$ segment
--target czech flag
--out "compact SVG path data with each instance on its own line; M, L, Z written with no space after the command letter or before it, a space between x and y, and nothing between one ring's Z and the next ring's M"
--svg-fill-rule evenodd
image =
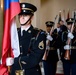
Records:
M2 60L2 64L0 66L0 75L9 75L8 71L8 67L6 65L6 59L8 56L11 57L18 57L20 52L19 51L19 44L17 30L15 19L15 16L19 14L20 12L20 7L19 0L4 0L4 24L3 28L4 26L3 30L4 28L3 33L2 46L2 58L1 56Z

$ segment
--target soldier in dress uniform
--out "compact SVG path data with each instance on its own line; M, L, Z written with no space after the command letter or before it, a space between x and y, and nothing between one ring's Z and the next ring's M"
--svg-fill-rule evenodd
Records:
M65 25L63 20L61 20L59 21L60 27L58 28L60 28L59 32L58 32L61 38L60 42L61 40L61 42L59 50L60 52L60 56L61 56L63 51L63 47L64 43L62 43L63 37L62 38L63 34L61 34L67 31L67 29L66 25Z
M6 63L10 63L11 66L12 64L11 71L10 75L41 75L41 73L39 63L42 59L43 55L45 51L46 43L46 36L44 31L40 29L36 28L35 28L31 25L31 21L33 20L34 13L37 9L35 6L29 3L20 3L21 11L19 14L19 21L21 25L20 29L19 27L18 30L19 43L20 49L20 55L18 57L10 59L8 57ZM12 62L9 61L14 61Z
M63 32L63 39L64 45L65 43L64 50L62 55L62 59L63 65L64 75L76 75L76 32L74 26L74 19L72 18L70 18L66 20L67 24L67 31ZM69 41L70 39L70 43Z
M47 55L46 61L44 58L43 61L44 71L45 75L56 75L56 74L57 61L59 60L58 57L57 51L59 40L58 42L59 38L57 31L53 30L51 30L52 26L54 26L54 22L52 21L47 21L46 24L46 28L50 29L49 30L49 31L47 29L48 33L46 39L46 50L45 51ZM49 46L47 43L49 40ZM52 31L52 34L50 34L51 32L50 31ZM45 54L44 55L45 57Z
M59 23L60 25L60 32L63 32L67 30L66 24L65 26L63 19L62 21L61 19Z

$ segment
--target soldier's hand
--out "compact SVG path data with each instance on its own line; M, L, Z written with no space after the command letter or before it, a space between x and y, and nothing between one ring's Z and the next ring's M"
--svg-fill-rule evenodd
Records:
M69 45L65 45L64 48L64 50L70 50L70 46Z
M74 37L74 36L71 32L69 33L68 34L68 38L73 39Z
M14 58L10 57L6 58L6 65L9 66L13 65L14 63Z
M48 35L47 36L46 38L51 41L53 40L52 36Z

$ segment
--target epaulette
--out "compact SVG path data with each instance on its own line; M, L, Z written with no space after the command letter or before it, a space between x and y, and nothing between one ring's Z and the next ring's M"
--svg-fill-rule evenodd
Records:
M41 29L35 27L32 29L39 30Z
M47 33L43 30L38 28L34 28L35 31L39 32L40 30L40 34L45 34Z
M37 28L33 28L33 37L37 37L39 34L46 34L45 31L44 31L41 29Z

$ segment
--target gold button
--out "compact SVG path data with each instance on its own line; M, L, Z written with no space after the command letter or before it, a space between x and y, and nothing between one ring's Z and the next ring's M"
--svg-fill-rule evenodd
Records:
M19 54L24 54L22 52Z
M39 71L38 68L37 71Z
M23 45L19 46L22 47L22 46Z

